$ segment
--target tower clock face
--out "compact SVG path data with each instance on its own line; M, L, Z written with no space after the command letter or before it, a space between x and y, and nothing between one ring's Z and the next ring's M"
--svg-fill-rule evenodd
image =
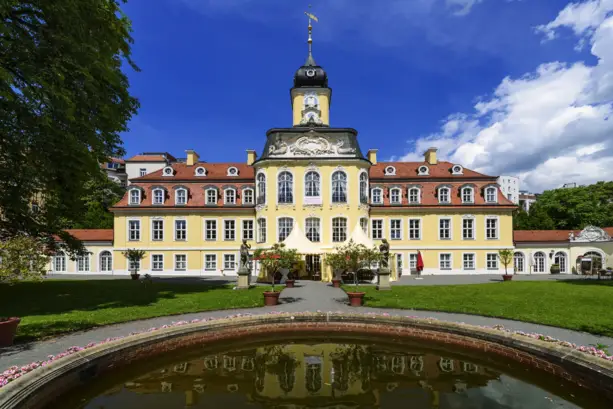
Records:
M306 75L309 77L314 77L315 75L315 70L311 69L309 69L306 71Z

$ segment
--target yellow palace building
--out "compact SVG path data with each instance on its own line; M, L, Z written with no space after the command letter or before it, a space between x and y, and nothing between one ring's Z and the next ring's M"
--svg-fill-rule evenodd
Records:
M496 178L467 169L460 164L439 161L436 148L429 149L421 162L379 162L376 149L362 150L356 129L330 127L332 94L327 73L313 58L309 39L309 54L305 63L295 73L291 90L292 127L269 129L260 151L247 150L244 163L214 163L201 161L196 151L186 150L186 160L174 160L169 155L158 169L130 179L126 196L110 210L115 214L112 241L102 240L90 231L86 244L91 254L75 261L53 259L52 270L59 273L128 274L130 266L122 253L131 248L146 250L146 255L140 266L140 272L155 275L215 276L237 274L240 242L245 238L254 249L269 247L281 241L305 255L306 269L303 274L329 280L325 267L325 255L350 239L369 246L388 240L395 258L392 269L405 275L415 273L418 250L423 256L425 274L482 273L502 273L504 269L497 256L499 249L513 249L512 212L516 207L501 192Z

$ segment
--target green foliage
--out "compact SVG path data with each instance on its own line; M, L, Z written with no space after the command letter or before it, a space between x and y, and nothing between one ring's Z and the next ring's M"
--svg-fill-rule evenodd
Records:
M0 207L0 239L23 235L44 239L49 247L55 246L53 236L58 235L72 251L78 248L79 242L70 238L62 231L81 216L83 205L82 198L87 195L87 183L102 173L99 165L111 157L123 155L120 133L127 130L127 123L138 108L138 101L130 95L128 80L121 68L124 62L136 69L130 58L131 23L122 13L120 7L122 0L55 0L51 1L29 0L4 0L0 5ZM31 200L37 200L39 211L32 211Z
M28 280L40 280L45 273L49 259L41 242L33 238L21 235L13 237L0 243L0 283L8 283L13 284L19 281Z
M544 192L531 207L529 215L520 210L514 217L514 228L518 230L543 229L545 230L554 229L566 230L581 229L589 225L600 227L606 227L613 226L613 182L599 182L592 185L570 188L557 189Z
M274 291L275 277L276 273L281 269L287 269L292 271L295 265L300 261L300 257L296 249L287 249L284 243L276 243L269 249L259 249L255 250L253 260L259 260L261 265L265 268L267 273L271 279L272 285L272 291Z
M138 271L138 266L140 265L140 261L144 258L145 254L145 250L132 249L128 249L122 253L128 260L130 262L136 265L137 267L134 272L135 273L139 272Z
M125 189L115 182L111 180L102 172L100 176L87 182L85 186L86 188L86 193L82 200L83 207L82 216L76 221L69 226L70 228L89 229L113 229L113 215L108 209L120 200L125 193Z
M382 255L376 247L369 249L362 244L356 244L352 239L346 244L342 245L335 248L335 252L326 255L325 262L332 268L333 272L349 272L353 273L355 286L358 287L358 278L357 273L360 269L369 268L373 263L382 261Z
M498 250L498 256L505 268L505 274L508 274L508 265L510 265L513 261L514 254L512 250L508 249Z

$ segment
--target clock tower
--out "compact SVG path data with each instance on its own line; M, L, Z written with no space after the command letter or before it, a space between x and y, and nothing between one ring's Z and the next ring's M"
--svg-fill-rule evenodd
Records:
M316 63L312 55L312 20L317 21L316 17L309 13L306 13L309 18L308 33L308 56L305 64L298 69L294 76L294 86L290 91L293 113L293 127L305 127L303 126L315 127L319 126L326 127L330 126L329 117L332 90L328 86L328 81L327 74L323 68Z

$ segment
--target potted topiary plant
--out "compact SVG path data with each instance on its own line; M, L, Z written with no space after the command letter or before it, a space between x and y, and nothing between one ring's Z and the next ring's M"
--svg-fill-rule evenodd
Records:
M358 272L363 268L369 267L372 262L379 259L379 252L375 250L370 250L361 244L356 244L352 239L346 244L336 248L337 259L341 270L345 270L351 273L354 281L354 291L346 291L351 306L359 306L363 305L364 292L359 291L359 279Z
M144 258L145 254L145 250L129 249L122 253L128 260L130 266L130 273L132 280L138 280L140 276L138 272L140 265L140 261Z
M503 281L511 281L514 275L508 274L508 266L513 262L513 258L514 256L513 251L508 249L503 249L505 250L499 250L498 255L499 258L502 264L504 265L505 269L505 274L501 277L503 277Z
M300 259L296 249L287 249L283 243L275 243L271 249L257 249L254 253L254 260L259 260L261 265L266 271L271 281L271 290L263 293L265 305L268 306L274 306L278 304L280 292L275 290L275 275L283 269L291 269L294 264Z
M560 265L558 264L552 264L550 268L550 273L553 274L559 274L561 270L560 269Z
M335 252L326 255L325 262L328 266L329 265L333 273L332 284L333 288L340 288L342 281L341 277L346 267L346 263L344 259L342 254Z
M17 236L1 242L0 243L0 283L11 285L21 281L40 281L46 272L46 268L49 261L49 257L46 253L43 243L36 239L28 236ZM4 316L0 316L0 347L3 347L12 345L20 321L20 317Z

